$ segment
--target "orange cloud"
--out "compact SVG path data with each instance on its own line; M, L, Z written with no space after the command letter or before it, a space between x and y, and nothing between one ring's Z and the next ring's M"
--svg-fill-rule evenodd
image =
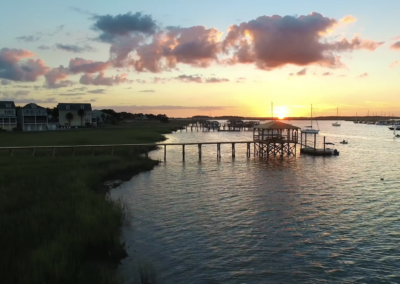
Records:
M340 22L347 24L348 23L356 22L357 20L354 16L350 15L345 16L344 18L340 19Z

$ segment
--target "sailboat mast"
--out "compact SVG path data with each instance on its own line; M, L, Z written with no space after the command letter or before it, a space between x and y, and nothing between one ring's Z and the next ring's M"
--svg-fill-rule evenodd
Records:
M311 105L311 130L312 128L312 103Z

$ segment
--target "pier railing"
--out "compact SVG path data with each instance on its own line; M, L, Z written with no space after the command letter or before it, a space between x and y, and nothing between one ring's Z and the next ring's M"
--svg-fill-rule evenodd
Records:
M160 147L164 147L164 161L166 160L167 146L182 146L182 157L185 161L185 150L186 146L193 146L197 145L199 158L200 160L202 156L202 145L217 145L217 158L221 158L221 145L226 144L231 144L232 148L232 157L235 157L236 153L235 144L247 144L247 156L250 157L250 149L251 144L254 144L254 141L220 141L218 142L199 142L177 143L153 143L131 144L120 144L98 145L73 145L51 146L20 146L4 147L0 147L0 151L9 151L11 156L13 155L15 151L24 150L30 150L32 156L35 156L35 152L38 150L51 150L51 154L53 157L56 156L57 150L66 149L71 149L71 155L74 156L76 149L92 149L91 154L95 156L95 149L110 149L109 155L114 155L114 149L119 148L137 148L142 149L146 157L148 157L148 152Z

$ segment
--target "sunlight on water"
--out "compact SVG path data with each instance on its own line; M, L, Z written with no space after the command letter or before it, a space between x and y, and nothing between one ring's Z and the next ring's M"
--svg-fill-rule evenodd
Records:
M216 161L216 145L203 146L202 162L198 161L197 146L186 147L186 162L182 163L181 147L167 147L167 161L151 172L141 174L112 192L113 197L123 197L133 214L132 226L123 230L130 256L122 263L121 271L129 280L135 273L134 264L138 261L151 262L156 268L160 283L395 283L400 283L400 218L398 213L400 206L400 140L393 140L393 134L385 126L359 125L343 121L341 127L331 127L331 122L320 122L320 136L325 136L341 152L339 157L319 157L299 156L280 159L274 158L270 159L246 158L246 145L236 145L236 158L232 160L230 145L222 145L222 160ZM238 141L252 140L252 132L179 132L168 136L168 142ZM154 159L163 159L163 150L151 154ZM290 122L295 125L306 126L307 122ZM349 145L338 144L343 139L349 140Z

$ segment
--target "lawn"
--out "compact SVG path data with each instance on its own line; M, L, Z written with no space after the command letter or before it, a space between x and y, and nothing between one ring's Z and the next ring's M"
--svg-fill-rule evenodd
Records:
M125 254L124 244L120 241L120 231L127 214L121 202L111 201L104 193L104 181L112 179L130 179L134 174L152 169L158 162L142 157L136 152L123 152L112 155L107 154L70 156L24 155L1 156L0 163L0 242L3 246L0 255L0 283L118 283L114 274L114 268ZM175 124L160 125L151 129L139 127L119 128L33 133L0 133L0 146L98 144L152 143L163 139L162 134L180 126Z

